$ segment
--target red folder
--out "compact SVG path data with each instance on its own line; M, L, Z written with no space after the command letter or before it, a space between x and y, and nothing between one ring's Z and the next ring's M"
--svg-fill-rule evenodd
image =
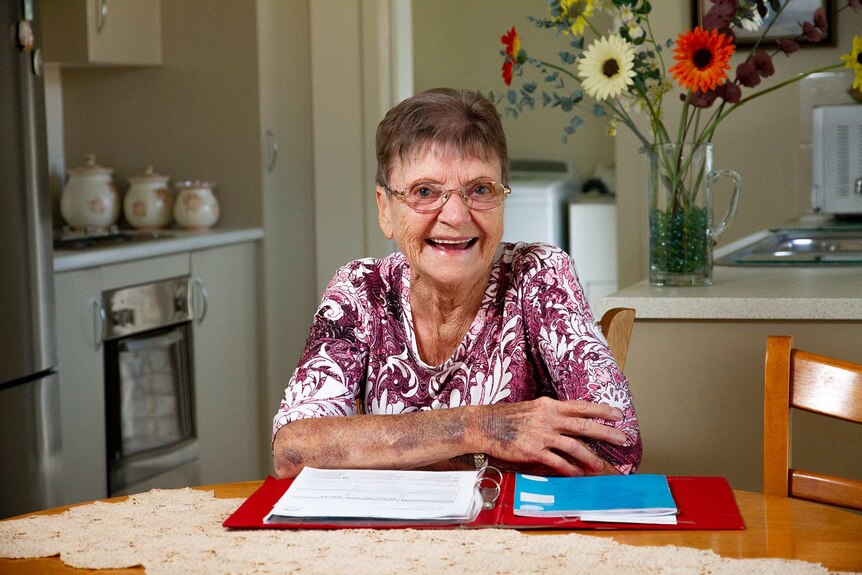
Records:
M264 523L264 518L292 483L292 479L280 480L270 477L230 516L224 521L223 526L230 528L305 529L377 528L477 528L488 527L526 529L563 529L567 530L588 529L662 530L744 530L744 524L732 491L726 479L721 477L668 477L668 484L679 511L676 525L593 522L582 521L577 518L555 517L527 517L515 515L513 509L515 476L506 472L501 485L501 494L493 509L484 509L473 522L466 524L424 524L413 522L388 521L384 523L373 521L338 520L333 522L300 520L288 523Z

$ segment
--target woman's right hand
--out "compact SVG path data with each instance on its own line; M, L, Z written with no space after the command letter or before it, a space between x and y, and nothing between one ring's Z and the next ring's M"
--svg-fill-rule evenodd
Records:
M627 441L626 435L612 426L613 422L622 420L623 414L617 409L607 405L580 400L558 400L542 397L531 401L483 406L479 426L485 444L483 450L492 458L507 462L544 466L564 475L575 476L605 471L610 464L592 451L581 439L589 439L602 441L615 445L624 446Z

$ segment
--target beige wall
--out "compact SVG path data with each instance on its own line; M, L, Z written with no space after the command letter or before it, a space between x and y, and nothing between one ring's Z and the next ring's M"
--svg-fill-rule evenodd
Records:
M764 370L766 340L769 335L792 335L794 347L815 353L857 362L862 358L858 343L862 337L862 322L777 321L665 320L638 319L635 324L625 370L630 383L644 444L641 472L674 475L716 475L726 477L734 488L756 491L762 490ZM795 467L839 476L862 477L862 460L859 456L862 437L860 426L830 418L794 410L792 461Z
M531 55L553 63L559 62L557 54L565 45L553 32L537 29L527 19L527 15L542 16L547 14L547 1L541 0L413 0L414 46L414 79L416 92L439 86L478 90L485 94L493 91L499 93L507 90L500 73L503 60L499 51L504 47L499 38L514 25L522 37L523 47ZM542 109L540 102L535 111L529 111L517 119L505 117L503 121L508 141L510 157L523 158L559 159L572 162L582 180L592 176L597 164L613 163L613 139L605 135L606 121L582 115L587 122L567 144L562 142L563 130L571 117L557 109Z

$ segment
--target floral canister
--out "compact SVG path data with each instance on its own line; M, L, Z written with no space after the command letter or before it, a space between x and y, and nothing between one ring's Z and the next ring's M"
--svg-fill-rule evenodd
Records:
M70 169L68 179L61 194L60 209L63 219L74 229L83 230L89 227L96 228L106 228L117 223L120 206L118 193L112 178L113 169L97 165L94 154L89 154L82 166Z
M156 230L164 228L171 223L173 206L172 195L168 185L169 177L155 173L152 166L147 166L142 173L128 178L130 185L123 202L124 215L129 225L137 229L146 230Z
M203 181L186 181L175 184L179 192L176 199L173 212L176 222L184 228L191 230L204 230L210 228L218 221L220 214L220 206L213 192L214 183Z

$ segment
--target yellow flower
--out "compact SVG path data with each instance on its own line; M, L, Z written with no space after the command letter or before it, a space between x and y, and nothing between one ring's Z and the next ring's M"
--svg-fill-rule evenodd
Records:
M587 23L587 19L592 16L594 8L595 0L561 0L560 3L561 14L554 19L559 23L565 23L568 27L570 33L577 36L582 34Z
M612 35L595 40L584 52L583 57L578 63L578 72L582 79L582 87L587 94L599 101L617 97L633 84L635 75L634 64L636 53L635 47L618 36Z
M858 89L862 90L862 36L854 36L851 52L846 55L842 55L840 58L846 62L845 67L853 69L855 77L851 89Z

